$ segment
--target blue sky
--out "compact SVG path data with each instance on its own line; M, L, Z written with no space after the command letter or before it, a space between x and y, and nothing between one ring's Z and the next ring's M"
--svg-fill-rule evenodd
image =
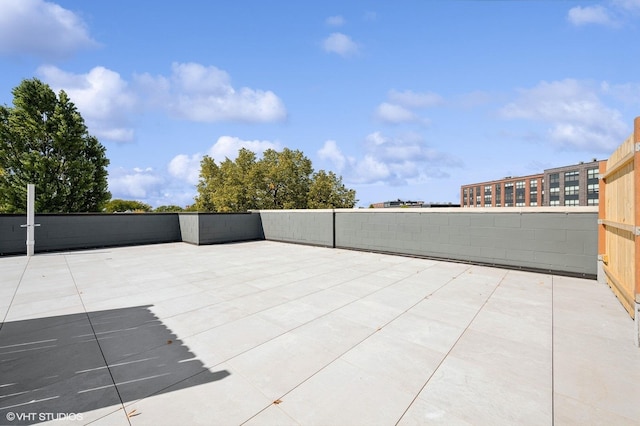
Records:
M459 188L464 184L541 172L546 168L605 158L632 132L633 118L640 115L640 0L564 1L471 1L429 0L395 2L381 1L232 1L0 0L0 104L12 105L11 90L24 79L37 77L56 90L64 89L81 112L91 132L105 145L109 159L109 188L114 198L136 199L153 205L193 203L202 155L210 155L218 161L234 157L241 146L259 153L268 148L301 149L317 169L334 170L357 194L360 206L396 198L440 202L459 202Z

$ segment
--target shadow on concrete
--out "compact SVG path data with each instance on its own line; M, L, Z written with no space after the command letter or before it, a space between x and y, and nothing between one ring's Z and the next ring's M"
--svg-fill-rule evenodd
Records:
M133 401L158 393L168 392L223 379L230 375L228 371L210 372L187 348L153 313L148 306L136 307L11 322L0 324L0 424L31 424L46 420L57 413L79 413Z

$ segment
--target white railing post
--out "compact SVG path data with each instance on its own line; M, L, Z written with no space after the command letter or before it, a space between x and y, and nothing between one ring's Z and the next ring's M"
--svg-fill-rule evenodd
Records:
M35 240L35 227L40 225L35 223L35 184L27 184L27 224L20 227L26 227L27 231L27 237L26 241L27 251L27 256L34 256Z

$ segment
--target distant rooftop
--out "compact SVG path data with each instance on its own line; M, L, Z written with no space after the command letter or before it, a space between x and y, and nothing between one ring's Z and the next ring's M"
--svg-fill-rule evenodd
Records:
M386 201L372 204L372 208L387 208L410 207L424 208L447 207L459 207L459 204L455 204L450 202L429 202L425 203L424 201L412 201L408 200L406 201L398 199L394 201Z

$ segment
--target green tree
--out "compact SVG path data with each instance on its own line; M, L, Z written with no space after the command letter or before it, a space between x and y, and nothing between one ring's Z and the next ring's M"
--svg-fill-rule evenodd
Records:
M0 175L0 208L6 212L23 212L26 208L26 188L28 183L36 184L36 198L35 207L37 212L77 212L100 211L110 197L107 187L107 167L109 163L104 148L97 139L89 134L83 119L64 91L56 95L49 86L36 79L25 80L13 90L13 107L0 106L0 167L3 171Z
M272 149L266 150L258 164L258 168L254 178L258 179L257 193L262 209L303 209L307 207L307 196L311 181L310 176L313 172L312 163L301 151L284 148L282 152L278 152Z
M131 200L116 199L112 199L107 203L105 207L105 211L110 213L123 212L152 212L152 207L145 203L139 201Z
M162 205L164 206L159 206L152 210L155 212L180 212L185 211L185 209L179 206L175 205Z
M231 212L245 211L258 208L259 203L256 192L255 176L257 171L255 154L251 151L243 148L239 152L235 162L227 158L218 166L213 158L205 156L201 162L200 181L198 185L198 196L195 203L199 210L208 211Z
M341 178L332 173L321 171L312 176L313 170L311 161L300 151L285 148L280 152L270 149L265 151L261 159L257 161L255 153L242 148L234 162L227 158L219 164L211 157L205 156L201 162L200 179L198 185L198 194L195 200L195 207L200 211L237 212L253 209L293 209L339 207L352 207L355 203L355 191L345 188Z
M311 209L340 208L353 208L357 202L355 190L346 188L342 182L342 178L329 171L328 173L321 169L313 175L308 194L308 199L307 206Z
M204 156L201 162L200 178L197 187L198 194L195 199L195 207L197 211L214 212L216 211L216 205L214 202L218 191L222 186L222 175L218 166L213 158L209 156Z

